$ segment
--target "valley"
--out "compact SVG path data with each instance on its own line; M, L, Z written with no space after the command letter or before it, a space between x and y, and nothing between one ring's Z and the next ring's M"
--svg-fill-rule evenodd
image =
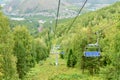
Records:
M61 5L60 12L58 16L58 21L56 20L57 6L57 0L4 0L0 0L0 4L2 5L0 9L0 80L120 80L120 2L115 0L102 0L96 1L92 0L88 0L87 4L83 8L81 13L77 16L79 9L84 2L84 0L78 1L80 0L67 0L61 1Z
M56 17L57 1L54 0L49 3L46 2L48 1L41 0L43 1L36 0L34 3L33 0L28 1L30 2L23 0L20 1L20 0L15 1L17 0L1 0L0 3L3 7L3 10L6 15L12 17L18 17L27 18L27 19L31 17L34 19L40 20L47 21L55 20ZM83 0L80 1L76 0L78 1L68 0L64 0L66 1L62 1L61 7L59 15L59 19L70 18L72 18L76 16L78 12L79 9L83 3ZM109 1L111 2L107 1L104 3L102 1L98 1L94 2L95 1L90 0L86 5L83 11L82 10L82 14L85 13L92 11L94 11L106 6L110 5L111 3L116 1L117 0L111 1L113 0ZM50 6L49 8L46 6ZM30 4L33 3L32 5ZM36 17L37 15L37 19ZM36 8L37 7L39 8Z

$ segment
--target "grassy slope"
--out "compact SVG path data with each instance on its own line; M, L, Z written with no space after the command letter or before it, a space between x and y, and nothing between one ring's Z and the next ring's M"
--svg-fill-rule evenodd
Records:
M32 69L31 70L26 77L27 77L26 80L47 80L54 77L55 76L61 75L65 75L67 76L63 76L59 78L57 78L57 80L61 80L62 77L64 79L62 80L66 80L68 78L65 79L65 77L69 77L73 75L75 75L80 76L79 80L103 80L96 76L92 77L94 76L84 75L86 74L83 75L79 69L75 68L67 68L66 65L66 61L62 59L59 58L59 65L57 66L54 65L55 59L55 54L51 54L49 58L45 61L41 62L40 64L36 65L36 67ZM74 79L75 80L75 78L73 78L69 80L73 80ZM55 78L54 80L56 80Z

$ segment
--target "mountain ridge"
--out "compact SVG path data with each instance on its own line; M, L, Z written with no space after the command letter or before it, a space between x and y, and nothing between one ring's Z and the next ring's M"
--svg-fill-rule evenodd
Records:
M24 13L37 12L44 10L48 10L52 9L52 10L57 8L57 0L34 0L36 1L32 0L28 0L30 1L24 0L11 0L11 1L7 6L5 9L8 11L6 12L11 12L18 11ZM62 5L63 7L69 5L68 3L64 2L62 2Z
M48 10L52 9L53 10L57 8L58 0L34 0L36 1L32 0L6 0L4 1L8 3L7 4L5 8L5 9L7 12L11 12L26 13L35 12L39 12L43 10ZM72 6L81 6L84 1L85 0L63 0L65 1L61 1L61 8L64 9L67 7ZM98 1L89 0L88 3L90 3L92 5L97 4L101 4L99 3L104 4L110 4L117 1L118 0L104 0L106 1L102 0Z

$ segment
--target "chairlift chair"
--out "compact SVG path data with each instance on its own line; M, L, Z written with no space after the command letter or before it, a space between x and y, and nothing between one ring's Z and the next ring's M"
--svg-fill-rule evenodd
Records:
M98 44L88 44L86 48L85 47L84 56L87 57L100 57L100 48ZM91 49L97 49L95 50L89 50Z

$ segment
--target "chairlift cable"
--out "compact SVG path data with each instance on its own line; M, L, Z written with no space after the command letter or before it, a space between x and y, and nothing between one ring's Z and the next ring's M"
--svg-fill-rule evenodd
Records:
M57 12L55 25L54 30L54 36L56 39L56 29L58 25L58 20L60 7L61 0L59 0L58 3L58 7ZM56 58L55 61L57 67L58 64L58 55L56 51Z
M79 10L78 14L77 15L73 20L68 28L67 32L68 31L69 31L71 27L72 27L74 23L77 19L79 16L79 15L82 11L88 0L85 0L85 1L82 6Z
M56 18L55 26L54 31L54 36L56 33L56 29L58 25L58 20L60 8L61 0L59 0L58 5L57 13Z

